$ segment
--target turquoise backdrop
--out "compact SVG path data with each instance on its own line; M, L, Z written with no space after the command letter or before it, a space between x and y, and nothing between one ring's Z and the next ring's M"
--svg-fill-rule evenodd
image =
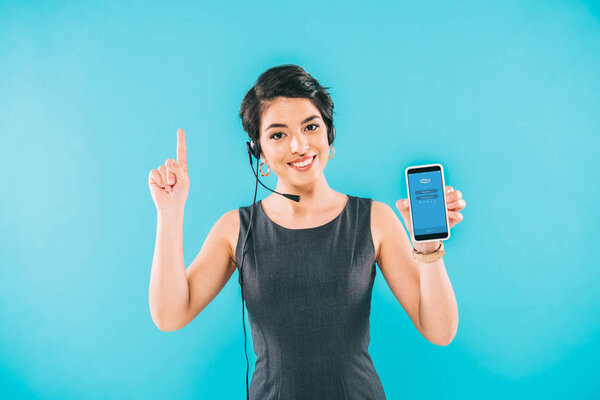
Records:
M460 320L457 336L448 347L434 345L419 334L378 271L372 301L370 352L389 399L600 399L597 365L600 354L600 268L595 250L600 233L598 150L600 146L600 4L592 1L382 1L143 2L135 1L0 1L0 169L3 174L0 219L0 397L6 399L245 399L245 367L240 293L237 272L211 304L190 324L177 332L160 332L150 318L148 291L156 228L156 212L148 187L148 172L176 155L176 128L186 130L191 187L185 213L184 244L186 267L194 259L212 225L224 212L251 203L254 187L238 111L243 96L264 69L286 63L299 64L329 89L335 104L336 154L324 170L330 186L341 192L372 198L391 205L407 195L403 172L410 165L439 162L445 166L447 184L461 191L468 205L446 246L445 264L457 298ZM264 183L275 187L273 173ZM249 346L250 365L256 358ZM260 199L270 193L260 187Z

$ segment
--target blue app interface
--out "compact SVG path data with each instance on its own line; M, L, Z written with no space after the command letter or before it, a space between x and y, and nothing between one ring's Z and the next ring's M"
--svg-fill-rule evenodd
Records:
M412 213L411 217L415 236L447 232L446 223L445 207L441 175L440 171L427 172L408 174Z

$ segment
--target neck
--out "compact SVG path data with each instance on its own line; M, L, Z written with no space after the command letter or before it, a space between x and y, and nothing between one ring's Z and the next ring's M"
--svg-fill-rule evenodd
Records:
M279 179L275 190L280 193L287 193L301 196L299 202L293 201L277 194L272 194L267 198L273 207L283 213L295 215L309 215L315 212L331 205L336 199L337 192L330 188L323 173L317 181L309 185L301 186L291 185Z

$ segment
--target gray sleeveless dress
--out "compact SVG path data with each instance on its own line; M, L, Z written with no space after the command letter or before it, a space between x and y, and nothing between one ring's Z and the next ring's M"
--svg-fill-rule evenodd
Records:
M243 273L244 297L251 327L254 350L257 357L249 389L250 400L379 400L386 399L382 385L368 351L370 336L369 316L372 290L376 273L375 254L370 225L371 199L349 196L346 206L336 218L321 226L303 229L288 229L270 220L265 213L259 200L255 206L253 223L245 250ZM236 250L236 261L239 274L242 248L251 213L251 206L239 208L240 228Z

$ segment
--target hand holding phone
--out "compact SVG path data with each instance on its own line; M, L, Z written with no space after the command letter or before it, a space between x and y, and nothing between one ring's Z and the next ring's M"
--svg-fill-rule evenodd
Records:
M463 215L459 212L467 206L460 190L456 190L451 186L445 186L443 175L443 170L440 166L440 177L442 181L440 185L443 185L445 198L444 199L447 216L447 220L449 224L448 228L451 228L463 220ZM396 206L400 213L404 221L405 225L410 232L411 239L414 245L424 241L416 241L413 232L414 232L413 219L411 215L414 207L409 206L409 199L401 199L396 202ZM418 171L418 168L432 166L430 165L425 165L423 166L415 166L407 168L407 173L409 169L417 169L412 172ZM411 193L409 180L407 178L407 183L408 193ZM432 239L436 241L444 239ZM424 245L420 245L422 248Z
M450 236L450 227L448 219L447 204L443 167L440 163L408 167L405 171L405 175L407 184L408 202L410 221L411 238L413 242L428 242L448 239Z

